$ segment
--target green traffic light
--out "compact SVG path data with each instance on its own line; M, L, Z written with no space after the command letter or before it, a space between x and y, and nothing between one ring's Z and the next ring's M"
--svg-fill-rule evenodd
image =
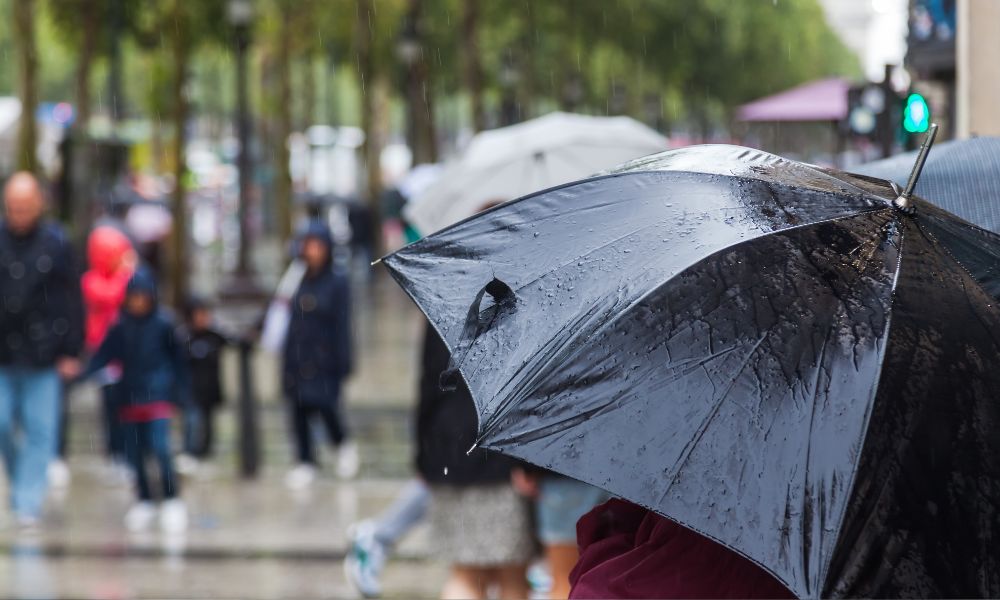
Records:
M930 122L930 109L924 97L917 93L913 93L907 98L904 110L903 126L906 131L912 133L922 133L928 130Z

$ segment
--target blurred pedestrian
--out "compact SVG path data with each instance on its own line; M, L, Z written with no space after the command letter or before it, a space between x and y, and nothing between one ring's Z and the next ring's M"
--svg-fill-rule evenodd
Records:
M430 515L433 541L441 558L451 563L450 575L442 591L442 598L485 598L494 587L501 598L525 598L528 594L526 567L534 552L528 504L511 486L511 461L505 457L479 449L468 452L474 443L477 424L475 405L464 382L460 380L456 389L446 390L440 386L440 375L448 368L450 353L442 338L428 324L423 347L417 429L417 464L420 474L431 490Z
M91 355L96 352L110 328L117 319L126 294L126 288L136 266L137 257L129 238L120 230L108 225L102 225L95 228L90 234L87 241L87 253L89 268L82 276L81 283L85 312L85 350ZM117 360L103 369L98 381L101 386L103 423L105 438L105 451L115 472L125 467L124 435L118 412L121 406L121 365Z
M211 304L200 298L190 298L185 308L185 323L180 335L186 346L192 385L192 401L185 407L184 430L184 453L177 459L178 470L183 473L196 471L200 463L212 457L215 437L215 413L222 406L224 399L220 365L221 353L225 346L233 342L217 328L214 322Z
M567 599L570 592L570 574L579 559L577 544L577 521L598 505L608 500L611 496L607 492L583 482L543 469L524 464L513 468L512 475L515 489L534 501L534 521L536 538L541 542L552 584L547 596L552 599Z
M57 449L60 418L60 375L65 378L75 376L79 370L78 355L83 344L82 310L78 275L73 264L70 244L58 226L42 220L45 205L40 185L32 174L21 172L11 176L4 189L5 217L0 232L0 316L0 443L10 486L10 504L16 523L26 527L37 525L46 494L47 468Z
M134 473L138 500L125 516L125 526L134 531L145 529L151 524L157 513L153 493L145 468L145 457L151 453L159 465L162 502L159 513L161 529L173 533L186 529L188 512L179 497L179 483L174 470L170 444L170 424L175 405L190 402L190 381L183 345L176 337L175 324L158 306L155 280L146 267L136 270L129 282L121 314L88 364L87 373L91 375L117 360L122 366L121 386L123 402L119 412L125 434L125 451Z
M313 220L301 237L300 254L307 270L291 302L291 312L283 353L283 390L289 404L298 465L287 475L286 482L293 490L307 487L315 479L317 460L311 428L311 421L318 416L325 426L331 442L337 452L337 475L343 478L353 477L358 472L359 460L356 446L350 440L340 412L341 385L352 369L350 298L348 277L332 264L333 241L329 228Z
M365 520L352 525L348 530L349 548L344 560L344 568L348 579L365 598L374 598L381 596L381 574L389 554L406 534L424 520L429 509L431 497L429 488L421 478L413 478L404 486L388 509L373 520Z

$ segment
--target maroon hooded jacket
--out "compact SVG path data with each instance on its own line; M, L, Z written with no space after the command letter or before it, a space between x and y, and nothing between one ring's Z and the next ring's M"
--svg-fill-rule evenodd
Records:
M570 598L794 598L792 594L771 575L749 560L713 541L650 511L623 500L612 500L597 507L580 519L577 526L580 558L570 577L572 588Z

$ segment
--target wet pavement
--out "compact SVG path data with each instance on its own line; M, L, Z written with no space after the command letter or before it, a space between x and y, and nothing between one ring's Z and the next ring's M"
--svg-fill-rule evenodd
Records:
M244 482L227 475L207 472L184 480L183 496L190 512L190 528L182 535L166 535L154 529L134 534L126 530L121 519L133 500L130 489L122 482L113 482L105 465L90 457L70 462L73 478L70 488L51 497L44 522L37 532L23 533L6 526L0 534L0 595L11 597L136 598L165 597L192 598L354 598L340 565L347 549L347 527L357 520L375 516L391 502L403 480L371 479L343 482L324 475L307 491L294 492L283 486L283 469L269 468L258 481ZM417 527L401 544L385 574L386 596L434 596L443 580L444 568L428 556L426 526Z
M189 508L190 526L183 536L166 536L155 530L136 534L126 531L122 518L133 500L131 490L120 478L115 478L102 457L96 389L81 385L71 393L69 453L72 482L67 489L51 494L42 526L35 533L22 533L11 527L0 507L0 597L21 598L349 598L357 596L344 577L341 561L347 549L347 529L354 521L375 516L391 502L410 474L415 371L420 318L413 305L387 279L355 292L356 371L345 390L345 413L361 454L361 472L355 481L337 481L328 468L308 491L292 492L282 479L293 463L286 417L279 393L277 359L261 351L255 354L252 371L259 407L262 471L254 482L237 478L236 352L223 358L228 403L218 416L218 454L211 464L183 480L182 494ZM438 594L446 569L428 554L426 527L418 527L403 541L384 575L386 597L432 597ZM332 466L334 455L324 448L321 463ZM0 497L6 497L6 484L0 475Z

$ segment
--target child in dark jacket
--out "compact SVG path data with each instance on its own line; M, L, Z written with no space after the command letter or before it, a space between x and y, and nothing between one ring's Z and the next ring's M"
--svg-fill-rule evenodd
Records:
M138 502L126 513L126 526L132 530L140 530L149 526L156 515L152 492L144 465L145 455L153 454L159 466L163 501L160 510L160 527L166 531L181 531L187 526L187 511L179 496L178 482L174 471L170 447L170 423L174 403L188 402L189 384L187 364L183 346L175 337L175 327L170 318L158 308L155 282L148 270L141 268L130 278L120 318L112 327L87 367L86 374L93 374L114 360L122 364L121 392L123 405L119 413L126 437L125 454L135 474Z
M221 353L225 346L237 343L214 326L211 305L201 298L191 298L185 308L185 325L181 333L186 349L192 385L192 401L185 411L184 455L178 458L178 468L184 472L181 457L192 471L198 466L198 462L212 457L214 436L214 414L224 401L220 365Z

